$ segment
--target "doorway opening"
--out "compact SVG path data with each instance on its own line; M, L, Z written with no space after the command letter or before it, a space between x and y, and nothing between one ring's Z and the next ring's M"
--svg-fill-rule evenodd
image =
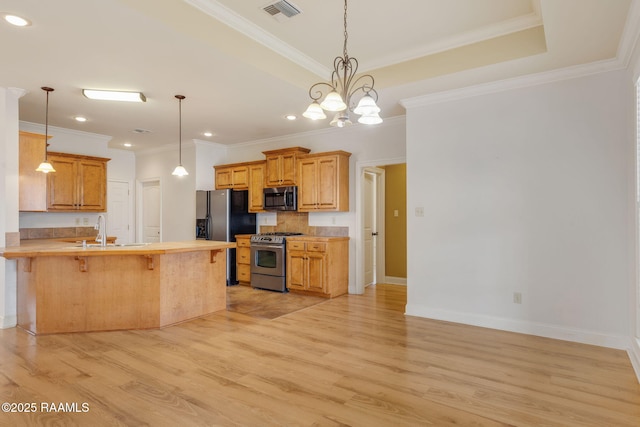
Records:
M394 169L393 174L398 175L395 168L406 170L405 159L396 159L383 159L372 162L361 162L356 165L356 211L355 244L355 284L348 292L356 294L362 294L367 286L379 283L401 284L406 285L406 172L401 173L402 178L395 181L391 188L386 184L390 169ZM401 270L405 272L398 277L389 276L387 269L387 259L390 255L395 256L397 262L403 263ZM396 220L404 221L405 228L392 228L391 235L387 230ZM390 254L389 249L390 242L401 249L398 253ZM388 198L395 200L393 206L388 203ZM397 194L403 195L398 202Z

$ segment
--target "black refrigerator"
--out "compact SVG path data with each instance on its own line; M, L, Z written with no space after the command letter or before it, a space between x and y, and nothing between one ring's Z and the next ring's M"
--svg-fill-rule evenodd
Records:
M228 190L196 191L196 238L208 240L231 242L236 242L235 235L242 234L256 234L256 214L248 212L248 190L241 191L226 189ZM236 249L227 249L227 286L238 284L236 270Z

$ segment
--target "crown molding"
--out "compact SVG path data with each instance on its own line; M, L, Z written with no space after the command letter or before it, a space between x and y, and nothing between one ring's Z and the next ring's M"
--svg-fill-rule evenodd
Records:
M523 88L592 75L606 72L615 71L628 68L640 35L640 0L632 0L618 48L615 58L538 73L471 86L463 88L433 93L401 100L400 104L407 109L459 100L467 98Z
M196 8L219 21L295 63L320 77L325 77L331 74L331 70L311 58L255 24L231 10L215 0L183 0L188 4Z
M582 77L612 71L620 70L625 68L624 63L617 59L606 60L544 72L507 79L451 90L433 93L411 98L404 99L400 100L400 104L407 109L460 100L468 98L545 84Z
M534 12L527 15L507 20L497 24L488 26L444 39L435 41L434 42L409 51L399 51L394 54L382 58L360 63L363 72L369 71L416 59L492 39L543 25L542 19L538 8L534 7ZM535 1L532 3L539 3Z
M94 139L100 142L107 143L113 138L111 136L82 131L67 128L63 128L50 125L48 127L50 136L55 136L56 133L62 134L66 134L75 135L85 138L89 138ZM43 124L35 123L24 121L19 121L21 130L23 125L30 128L37 129L40 131L44 131L45 125Z

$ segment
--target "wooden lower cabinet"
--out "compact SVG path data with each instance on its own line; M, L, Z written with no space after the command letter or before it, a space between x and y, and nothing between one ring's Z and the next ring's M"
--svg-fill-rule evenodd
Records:
M331 298L348 293L348 269L349 265L348 254L348 237L329 237L304 236L300 237L287 237L287 275L286 280L289 291L322 296Z
M249 285L251 280L250 275L251 260L250 257L250 235L238 235L236 238L236 258L237 280L244 285Z

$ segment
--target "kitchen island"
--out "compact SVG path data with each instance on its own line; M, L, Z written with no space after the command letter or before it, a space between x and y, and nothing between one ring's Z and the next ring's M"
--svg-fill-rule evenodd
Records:
M0 249L0 256L17 260L17 312L18 326L34 334L159 328L203 316L226 308L226 249L235 247L235 243L197 240L193 241L126 245L86 246L63 242L31 242L19 246Z

